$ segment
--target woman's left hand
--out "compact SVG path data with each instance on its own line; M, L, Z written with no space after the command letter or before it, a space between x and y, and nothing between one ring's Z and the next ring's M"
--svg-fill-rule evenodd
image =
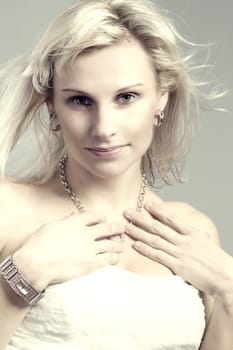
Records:
M217 233L213 232L215 226L209 225L211 231L205 232L193 227L189 224L187 225L188 218L183 219L172 212L164 204L160 204L152 203L145 204L145 208L150 215L132 210L128 211L126 210L124 214L130 222L125 228L125 232L135 240L134 248L140 253L149 258L169 268L173 273L178 275L198 289L214 297L221 295L229 278L233 279L232 273L233 269L233 258L222 249L213 238Z

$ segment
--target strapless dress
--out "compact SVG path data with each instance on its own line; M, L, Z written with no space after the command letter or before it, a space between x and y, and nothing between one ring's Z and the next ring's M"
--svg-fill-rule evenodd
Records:
M197 290L177 275L166 276L157 278L138 274L115 266L107 266L89 274L60 284L52 285L47 288L45 297L35 306L31 308L8 344L6 350L195 350L199 348L205 327L204 306Z

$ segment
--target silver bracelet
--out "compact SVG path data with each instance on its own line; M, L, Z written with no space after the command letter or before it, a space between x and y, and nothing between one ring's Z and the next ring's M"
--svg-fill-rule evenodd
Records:
M45 292L45 290L41 291L43 292L38 292L22 275L14 263L12 256L10 254L0 265L0 273L4 279L15 293L19 296L29 305L34 305L44 296Z

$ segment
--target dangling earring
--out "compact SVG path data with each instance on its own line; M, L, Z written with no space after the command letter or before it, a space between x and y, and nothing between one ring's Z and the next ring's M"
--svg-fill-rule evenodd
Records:
M61 127L59 123L54 126L54 122L56 121L57 117L56 113L54 112L53 111L50 115L50 130L54 132L56 132L60 131Z
M164 111L160 110L159 110L155 116L154 119L154 126L156 127L160 127L163 121L164 117Z

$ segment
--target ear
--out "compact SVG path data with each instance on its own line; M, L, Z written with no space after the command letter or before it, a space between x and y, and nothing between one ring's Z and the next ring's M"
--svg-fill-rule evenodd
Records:
M156 109L161 111L165 111L164 110L167 104L169 96L169 93L167 92L160 92L160 94L158 102L156 107L157 107Z
M46 104L48 109L49 114L52 114L54 111L54 106L52 101L51 98L49 98L46 100Z

